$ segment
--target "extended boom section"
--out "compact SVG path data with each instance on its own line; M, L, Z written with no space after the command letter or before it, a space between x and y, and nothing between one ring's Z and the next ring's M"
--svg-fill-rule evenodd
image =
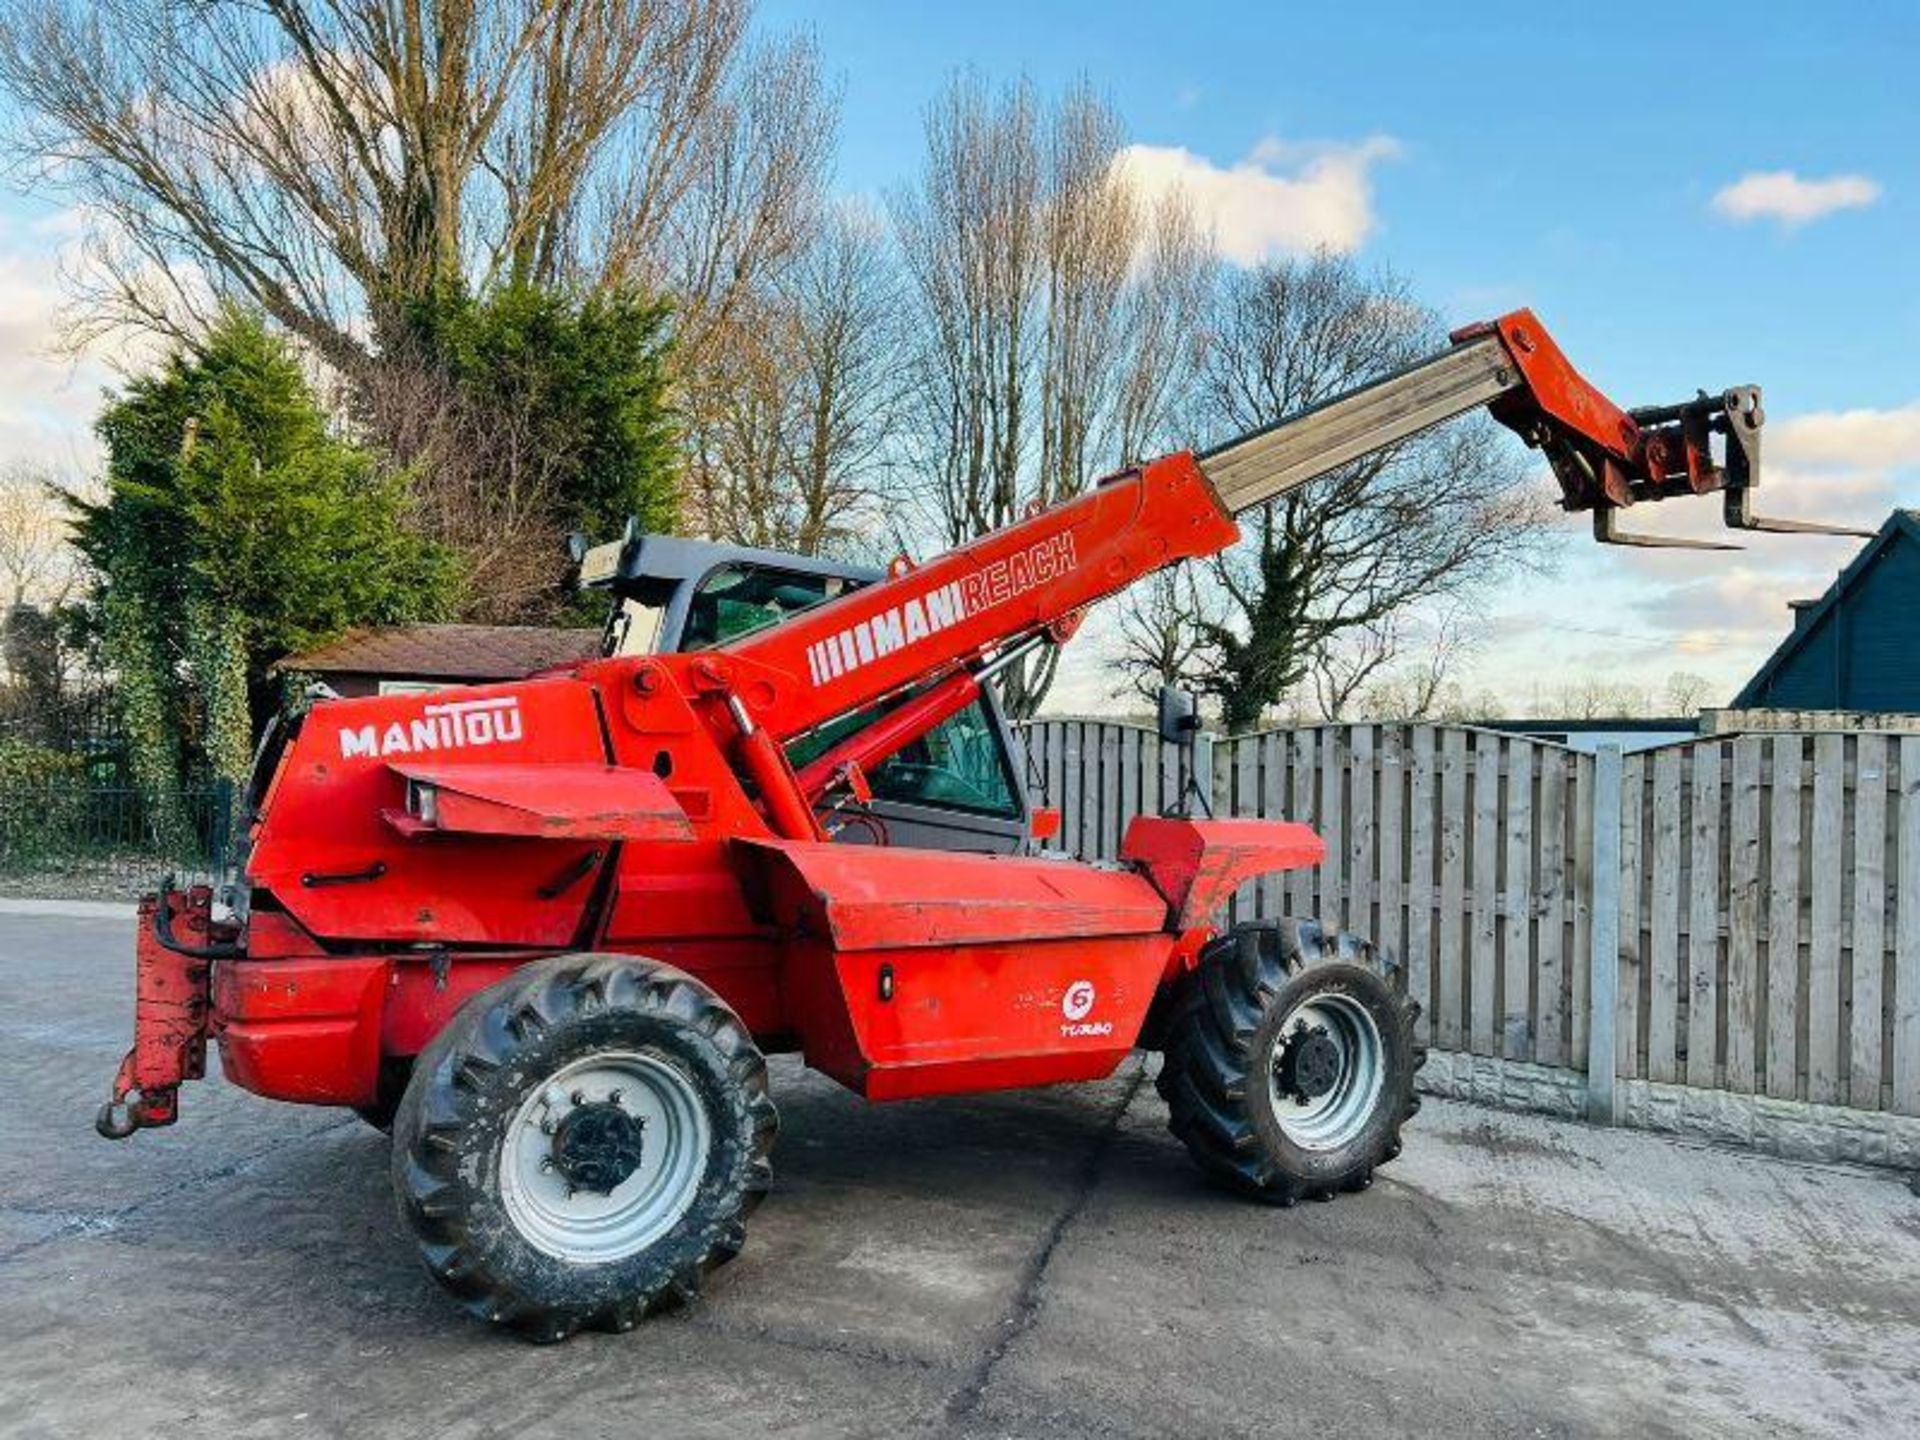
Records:
M1222 551L1240 537L1233 518L1447 421L1483 407L1545 456L1560 486L1565 509L1593 513L1595 536L1604 543L1695 548L1738 548L1697 540L1630 535L1618 529L1617 514L1631 505L1724 490L1726 522L1738 529L1858 534L1839 527L1764 519L1753 512L1763 414L1756 386L1678 404L1623 411L1578 373L1530 310L1457 331L1447 349L1329 401L1200 453L1177 452L1105 479L1082 494L917 568L901 560L888 580L722 648L752 675L760 697L751 721L775 739L790 738L914 686L936 688L816 762L790 785L755 742L742 750L758 783L783 793L773 804L794 821L832 783L899 751L973 699L978 686L961 674L1003 648L1041 635L1064 640L1087 607L1161 567ZM743 682L702 661L691 676L696 689L733 695ZM723 740L742 727L711 706L708 719Z
M1468 341L1347 394L1201 453L1198 460L1228 509L1239 515L1336 469L1495 400L1520 385L1518 374L1499 337L1489 334Z

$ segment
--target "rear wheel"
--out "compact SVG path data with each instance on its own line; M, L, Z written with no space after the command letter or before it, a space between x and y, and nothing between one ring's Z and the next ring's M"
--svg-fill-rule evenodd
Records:
M554 1341L585 1325L625 1330L658 1304L692 1298L710 1271L740 1251L745 1220L771 1183L768 1157L777 1127L763 1059L738 1017L703 984L672 967L630 956L576 956L531 964L474 997L422 1054L395 1119L394 1179L399 1205L429 1269L475 1315Z
M1177 989L1165 1023L1165 1054L1157 1085L1169 1105L1171 1128L1207 1174L1237 1191L1281 1206L1368 1187L1375 1168L1400 1154L1400 1127L1419 1107L1413 1079L1426 1054L1413 1040L1419 1004L1396 994L1387 978L1392 962L1366 942L1306 920L1246 925L1211 943Z

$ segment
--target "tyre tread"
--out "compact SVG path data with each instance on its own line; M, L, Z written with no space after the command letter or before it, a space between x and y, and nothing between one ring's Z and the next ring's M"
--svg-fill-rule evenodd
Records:
M1194 970L1183 979L1168 1011L1164 1048L1156 1088L1169 1107L1169 1126L1204 1173L1255 1199L1289 1208L1302 1199L1324 1201L1371 1186L1376 1169L1402 1153L1401 1128L1421 1107L1410 1078L1383 1144L1359 1166L1332 1184L1309 1185L1281 1170L1264 1152L1245 1110L1250 1087L1265 1080L1255 1075L1251 1040L1268 1005L1293 978L1312 966L1339 962L1366 970L1391 983L1397 967L1389 953L1351 932L1329 931L1315 919L1290 919L1241 925L1209 943ZM1426 1049L1413 1040L1420 1004L1394 987L1394 1009L1414 1073L1426 1062Z
M531 963L469 1001L422 1053L396 1117L392 1174L397 1203L426 1267L468 1313L517 1331L537 1343L555 1343L583 1328L627 1331L653 1310L697 1297L706 1276L740 1253L745 1241L744 1219L763 1201L771 1185L770 1153L778 1131L778 1116L769 1093L765 1060L739 1018L696 978L658 962L622 955L581 955ZM706 1221L691 1258L663 1274L649 1294L587 1293L576 1303L554 1303L520 1293L480 1260L460 1170L464 1154L461 1138L477 1107L489 1103L488 1081L511 1061L515 1050L568 1024L616 1011L631 1011L680 1024L713 1045L744 1114L739 1128L748 1149L731 1192Z

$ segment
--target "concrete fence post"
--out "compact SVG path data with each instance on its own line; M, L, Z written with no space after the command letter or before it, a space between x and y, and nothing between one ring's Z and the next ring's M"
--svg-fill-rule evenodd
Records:
M1194 732L1190 763L1193 768L1193 783L1202 799L1204 812L1211 817L1215 812L1215 771L1214 767L1215 735L1202 729Z
M1591 1122L1610 1125L1616 1120L1617 1070L1616 1024L1620 970L1620 934L1621 828L1623 775L1622 750L1619 745L1602 745L1595 755L1592 819L1592 871L1589 881L1590 945L1587 1074L1587 1115Z

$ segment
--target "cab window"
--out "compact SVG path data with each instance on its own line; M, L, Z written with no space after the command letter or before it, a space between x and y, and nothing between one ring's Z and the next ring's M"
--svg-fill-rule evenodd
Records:
M897 752L867 775L875 799L965 811L993 817L1017 817L1021 811L994 725L983 701L976 701ZM867 726L902 702L897 699L857 711L817 730L788 746L787 755L796 768L802 767L847 736Z
M845 592L851 583L840 577L816 575L767 568L726 565L716 569L700 581L693 594L679 646L682 650L699 650L719 645L778 623Z
M877 800L961 811L996 818L1018 818L1022 812L1018 791L992 717L983 701L976 701L873 769L868 778ZM699 582L691 597L678 648L689 651L710 648L769 627L859 587L859 581L761 566L730 564L717 567ZM901 703L900 696L832 721L786 747L791 762L797 769Z

